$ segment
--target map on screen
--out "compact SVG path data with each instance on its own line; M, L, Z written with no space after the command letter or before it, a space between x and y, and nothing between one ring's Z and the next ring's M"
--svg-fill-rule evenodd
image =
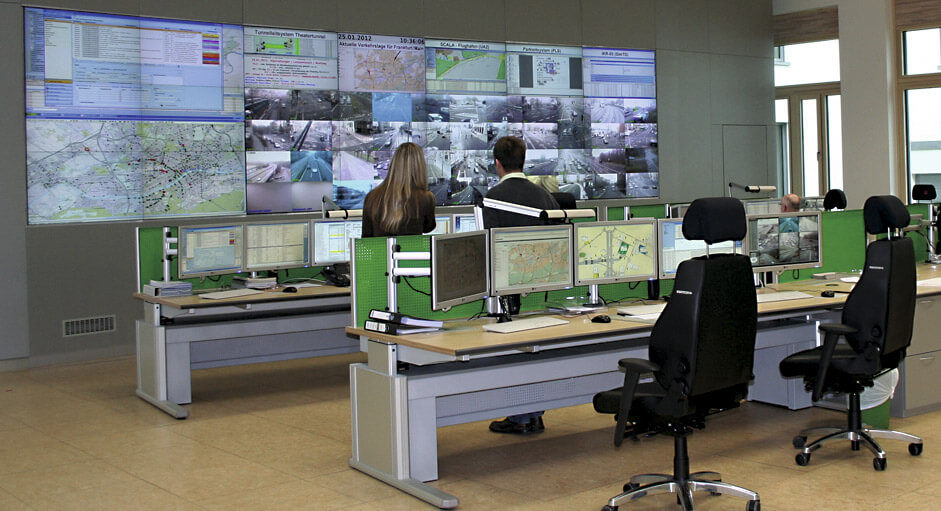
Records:
M492 285L495 293L508 293L527 290L557 289L571 286L572 279L571 250L571 227L566 226L499 229L491 231L492 243Z
M338 37L339 51L339 89L343 91L364 92L425 92L425 56L424 39L413 37L403 37L362 34L340 33Z
M576 285L606 282L636 278L652 278L656 277L655 266L656 249L654 224L650 222L632 224L622 223L588 223L584 225L576 224Z

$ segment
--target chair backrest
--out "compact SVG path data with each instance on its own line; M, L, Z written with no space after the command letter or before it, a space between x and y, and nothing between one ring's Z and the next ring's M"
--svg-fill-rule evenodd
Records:
M860 361L859 369L873 371L899 366L911 341L915 306L916 282L915 258L912 240L908 238L886 238L872 242L867 248L864 269L859 281L847 299L842 317L842 322L855 328L859 331L847 337L847 342L866 359ZM873 234L903 227L909 223L909 213L895 196L881 196L868 199L864 207L864 215L867 231Z
M549 194L556 200L559 205L559 209L576 209L577 205L576 200L573 194L566 192L553 192Z
M663 368L655 377L667 389L675 382L682 382L685 396L692 398L719 390L747 385L752 376L757 316L757 305L751 264L747 256L732 254L716 254L683 261L678 267L672 296L653 329L650 344L650 359ZM715 198L695 200L684 217L684 235L689 239L704 239L709 243L743 238L745 234L744 206L737 199Z
M831 189L825 195L823 203L823 208L828 211L834 209L845 209L847 205L847 200L844 191L840 189Z

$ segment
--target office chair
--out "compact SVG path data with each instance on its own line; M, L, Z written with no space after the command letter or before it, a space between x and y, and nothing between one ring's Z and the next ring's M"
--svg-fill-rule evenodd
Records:
M560 209L576 209L577 207L576 200L573 194L565 192L551 192L550 194L556 201L559 205Z
M828 211L835 209L844 210L847 205L847 200L844 191L840 189L831 189L826 194L824 198L823 205L824 210Z
M930 184L915 184L912 189L912 196L913 200L925 200L929 201L934 200L937 196L936 190L934 186Z
M889 233L889 237L872 242L867 248L864 271L846 301L840 324L821 324L819 328L824 335L823 346L789 355L778 365L784 377L802 377L815 402L826 392L833 391L849 393L848 423L846 427L813 428L802 431L793 440L793 445L803 451L796 456L796 463L801 466L808 465L812 453L827 441L843 438L850 440L852 450L859 450L861 442L874 453L873 466L878 472L886 468L885 452L873 438L883 438L909 441L909 454L918 455L922 452L922 440L910 434L864 427L861 422L860 395L864 388L873 384L873 379L899 365L904 358L912 337L916 284L914 250L912 240L901 236L898 230L908 225L911 216L899 199L893 196L876 196L868 198L864 206L864 223L869 234ZM815 431L827 432L824 436L807 444L807 435ZM841 337L846 343L837 343Z
M720 481L722 476L714 472L690 473L686 438L710 411L735 407L745 398L752 375L757 315L756 297L751 266L747 255L714 254L683 261L677 270L673 294L651 332L648 359L621 359L618 364L626 371L623 387L596 394L593 401L596 412L616 414L615 446L622 444L628 421L654 427L674 437L674 470L672 475L648 474L634 476L624 487L624 492L610 499L602 511L615 511L621 503L653 493L673 492L685 510L693 510L693 491L728 494L749 499L747 510L760 510L758 493ZM746 231L744 204L736 198L718 197L695 200L682 220L685 239L705 240L708 244L745 238ZM653 372L654 382L638 384L639 376Z

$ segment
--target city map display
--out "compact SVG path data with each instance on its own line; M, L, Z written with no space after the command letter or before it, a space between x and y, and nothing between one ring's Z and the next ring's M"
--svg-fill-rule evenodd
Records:
M425 55L424 40L419 38L340 33L338 37L339 43L339 88L343 91L384 92L425 92Z
M654 233L655 227L652 223L592 225L588 226L576 225L576 285L616 281L625 281L635 277L652 278L656 275L655 268L656 249Z
M238 123L199 123L29 119L27 123L27 170L29 223L44 223L125 219L153 216L202 215L244 212L245 180L242 125Z
M560 228L513 228L503 231L498 230L492 231L493 291L498 292L506 292L561 288L571 286L572 281L571 262L571 229L567 226Z

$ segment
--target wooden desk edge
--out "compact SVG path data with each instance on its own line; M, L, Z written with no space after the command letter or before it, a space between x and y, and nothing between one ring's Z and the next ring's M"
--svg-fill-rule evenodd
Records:
M322 298L338 296L351 296L351 287L320 286L311 288L299 288L297 293L284 293L280 291L266 291L261 294L257 294L223 299L201 299L198 294L182 296L171 296L167 297L153 296L141 293L132 293L134 298L147 302L179 308L200 308L224 305L234 305L253 304L284 301L291 301L314 298Z

